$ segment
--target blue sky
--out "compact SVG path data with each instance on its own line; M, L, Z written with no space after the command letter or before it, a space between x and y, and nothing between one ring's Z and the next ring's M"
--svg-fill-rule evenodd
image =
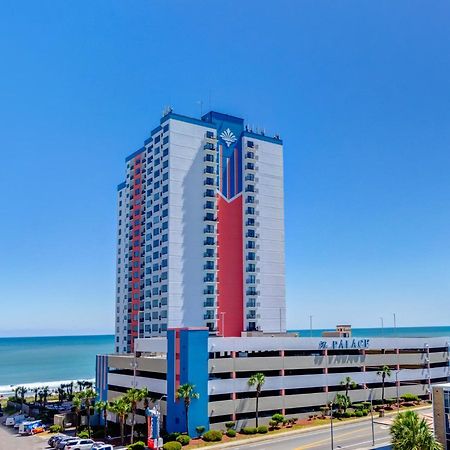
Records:
M81 1L2 1L0 12L0 150L2 158L0 169L0 335L108 332L113 331L115 227L115 188L124 176L124 157L139 148L159 119L163 107L170 104L177 113L200 116L200 100L213 109L245 117L249 123L280 133L285 143L286 241L288 326L307 327L312 314L315 327L329 327L340 321L359 326L378 326L383 315L386 325L392 324L392 313L396 311L399 325L449 325L450 267L450 27L450 4L445 1L270 1Z

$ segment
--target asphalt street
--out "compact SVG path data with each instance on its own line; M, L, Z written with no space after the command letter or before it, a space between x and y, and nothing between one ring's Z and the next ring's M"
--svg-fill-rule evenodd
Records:
M247 450L331 450L331 432L330 427L325 428L321 428L290 436L282 435L273 440L257 443L243 444L232 448ZM372 429L370 420L366 420L362 422L341 424L334 427L334 449L347 449L352 450L367 449L372 447ZM388 417L382 418L374 417L374 426L375 444L378 446L387 445L390 441L389 429L394 417ZM431 408L420 411L420 414L431 420L432 413Z

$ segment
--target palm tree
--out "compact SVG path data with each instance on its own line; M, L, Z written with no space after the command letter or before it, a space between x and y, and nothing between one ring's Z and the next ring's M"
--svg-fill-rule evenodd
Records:
M94 404L94 401L96 397L96 392L91 388L89 388L79 393L79 396L82 401L84 401L84 405L86 409L87 414L88 430L88 434L89 438L91 437L90 418L91 412L91 408Z
M50 392L50 390L48 386L44 386L42 389L43 399L44 407L45 407L47 403L47 399Z
M80 416L82 403L80 398L78 394L75 394L72 400L72 403L73 409L77 418L76 432L78 430L80 426Z
M195 392L195 385L188 383L186 383L179 386L176 392L176 400L183 399L184 403L185 411L186 427L188 435L189 433L188 415L190 404L192 399L199 399L199 394Z
M377 375L382 377L382 398L383 404L385 401L385 381L386 377L390 377L391 375L391 370L389 367L389 366L384 365L377 373Z
M251 387L255 386L256 390L256 407L255 411L256 423L256 427L258 427L259 411L259 397L263 386L265 382L265 376L264 374L259 372L254 374L250 377L248 381L248 385Z
M418 449L423 450L442 450L442 446L435 440L432 430L424 418L420 418L416 412L412 411L406 411L406 412L398 414L391 426L390 430L392 437L392 442L393 450L414 450Z
M109 410L115 414L119 418L121 434L121 442L124 446L124 434L125 422L128 415L131 409L131 406L128 400L124 397L119 397L110 403Z
M103 416L104 424L104 438L108 437L107 436L107 415L108 403L109 402L100 400L101 401L96 402L94 408L95 406L95 409L99 414Z
M38 387L33 388L32 390L34 394L34 403L36 406L39 390L40 392L40 388Z
M347 409L351 404L349 397L347 395L337 393L334 402L334 404L338 407L339 411L346 413Z
M345 394L348 398L349 396L349 390L351 389L355 389L358 385L351 377L347 376L340 382L341 385L345 387Z
M21 410L23 413L25 398L25 396L28 390L27 388L23 386L20 386L16 388L15 393L16 398L18 401L18 396L20 396L21 404Z
M134 388L128 389L125 396L129 402L131 406L132 417L131 430L131 443L134 444L134 435L135 417L137 409L138 403L147 398L149 394L148 389L144 387L144 388L140 389Z

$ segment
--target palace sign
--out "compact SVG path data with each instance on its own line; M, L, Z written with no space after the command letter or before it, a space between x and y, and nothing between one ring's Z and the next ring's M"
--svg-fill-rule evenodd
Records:
M360 349L365 349L369 348L369 344L370 340L368 339L337 339L339 340L325 341L319 341L319 349L343 350Z

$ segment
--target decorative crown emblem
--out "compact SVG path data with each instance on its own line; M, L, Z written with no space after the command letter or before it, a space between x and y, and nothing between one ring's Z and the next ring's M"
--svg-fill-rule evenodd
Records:
M227 128L226 130L222 132L220 136L225 142L228 148L229 146L237 140L235 136L231 130L229 129L231 128Z

